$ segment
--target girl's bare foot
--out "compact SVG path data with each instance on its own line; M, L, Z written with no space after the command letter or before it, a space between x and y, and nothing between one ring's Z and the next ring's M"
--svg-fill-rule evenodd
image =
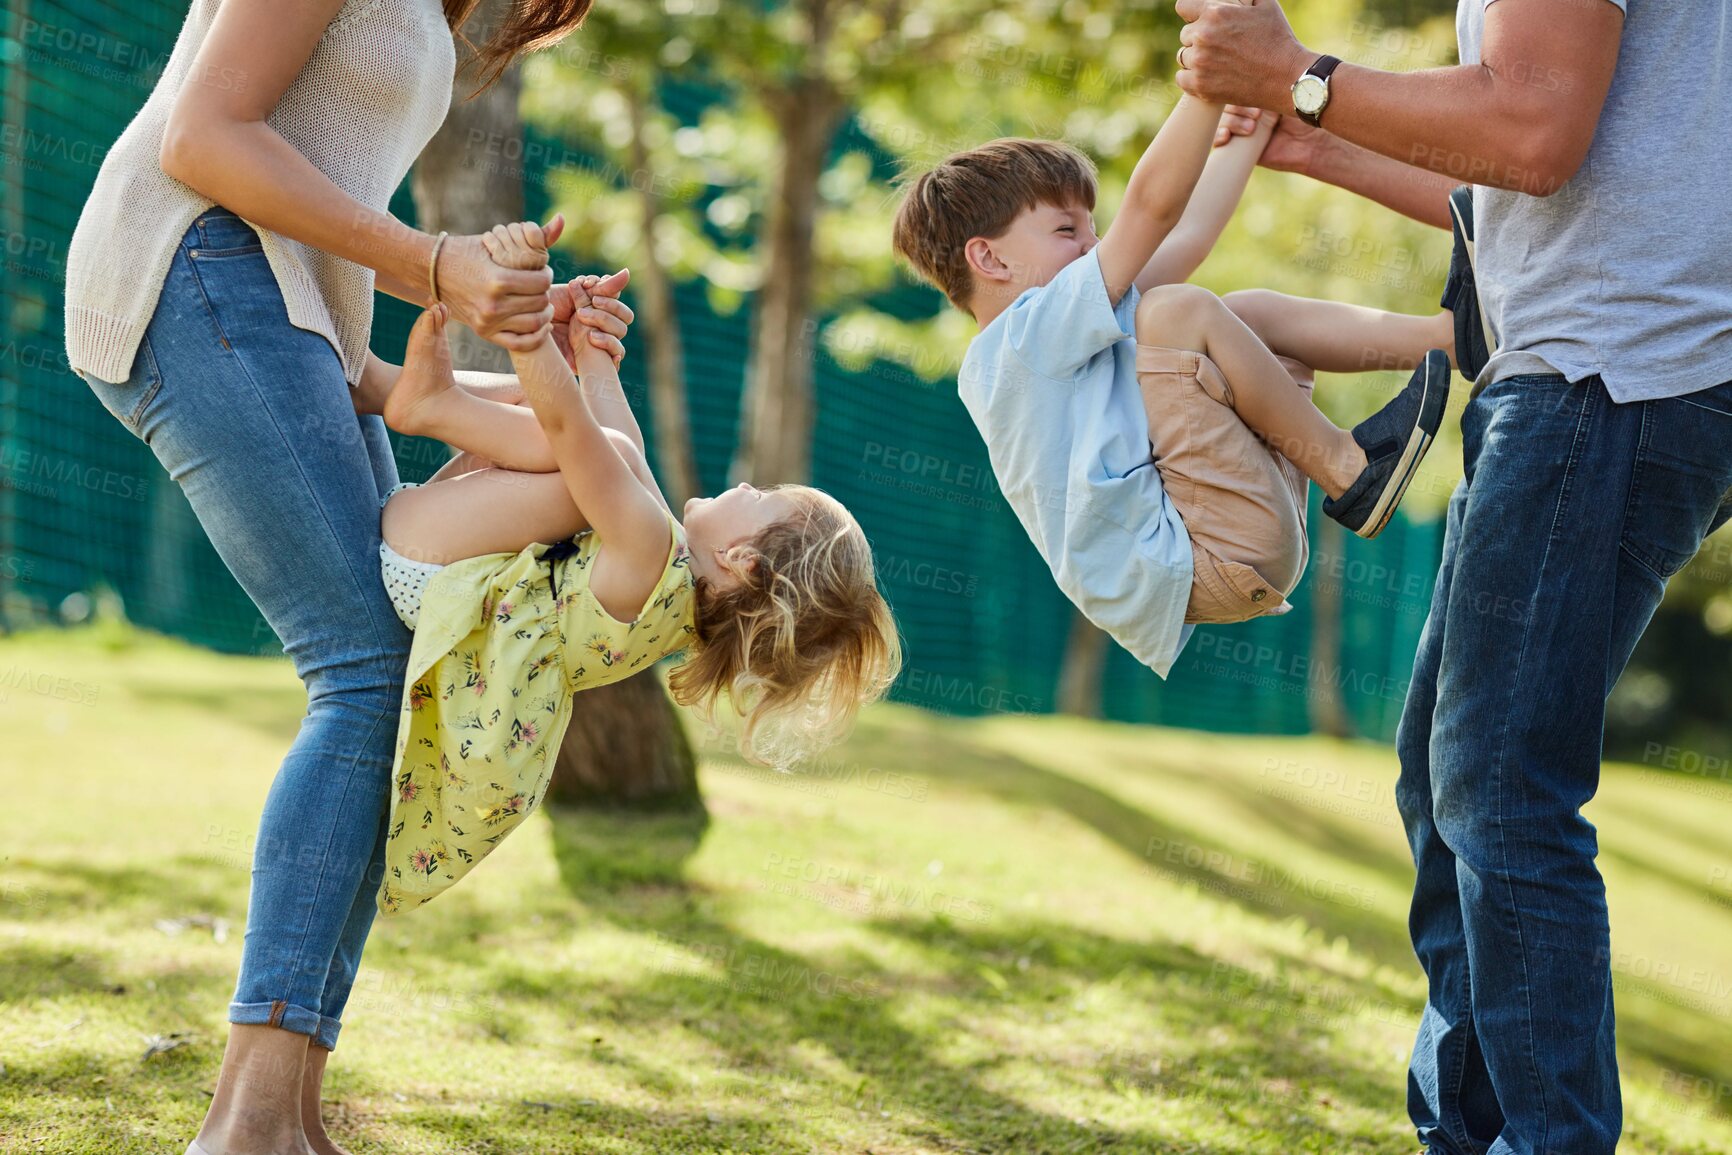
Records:
M360 382L351 391L351 400L355 412L360 415L382 415L385 401L389 395L395 377L388 367L372 358L363 371Z
M423 311L410 331L401 372L381 408L389 428L406 435L417 435L434 425L441 401L457 389L446 330L450 310L443 304L436 304Z

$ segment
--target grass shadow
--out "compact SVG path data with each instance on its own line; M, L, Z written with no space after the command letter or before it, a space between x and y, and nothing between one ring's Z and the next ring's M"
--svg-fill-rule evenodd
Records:
M871 1098L918 1122L913 1137L941 1151L1188 1151L1199 1155L1247 1149L1186 1134L1108 1128L1035 1107L993 1087L1003 1057L960 1062L937 1059L956 1023L920 1030L904 1022L897 1009L909 996L940 995L1002 1014L1004 993L993 964L1016 976L1020 996L1033 1005L1061 1002L1078 988L1133 973L1154 987L1174 1033L1203 1040L1221 1020L1218 962L1183 946L1129 942L1040 921L964 930L942 918L870 922L872 929L921 949L940 973L918 977L892 973L854 948L794 952L744 932L709 913L711 895L681 877L691 837L652 818L616 818L607 823L568 814L555 816L553 838L563 877L593 917L652 939L642 982L611 984L600 993L619 1021L650 1032L676 1023L755 1077L806 1081L811 1073L792 1057L797 1048L818 1044L861 1083L836 1083L823 1093L836 1099ZM1293 1000L1279 1000L1253 1013L1257 1028L1199 1048L1201 1077L1244 1084L1247 1070L1265 1065L1272 1036L1283 1056L1275 1080L1329 1079L1335 1094L1384 1111L1397 1093L1373 1074L1332 1063ZM1307 1113L1301 1096L1267 1097L1239 1107L1249 1129L1290 1127L1295 1111ZM1124 1079L1138 1057L1110 1053L1086 1057L1068 1076L1095 1084ZM594 864L613 855L632 861L627 871L604 874ZM1322 1131L1332 1130L1325 1111L1309 1122ZM1355 1136L1337 1135L1336 1151L1354 1147ZM658 1072L642 1071L644 1086L657 1086Z
M1404 967L1415 965L1405 923L1355 903L1318 900L1310 895L1316 881L1282 870L1280 864L1221 841L1207 831L1178 825L1138 808L1099 788L1000 751L983 751L979 746L951 738L947 729L928 725L919 736L923 763L934 777L1020 806L1056 808L1091 828L1138 863L1217 894L1262 917L1296 915L1332 936L1342 936L1379 962ZM895 764L902 735L865 725L849 754L870 763ZM1150 847L1185 847L1183 855L1150 854ZM1378 867L1387 874L1399 874L1399 866L1390 858Z

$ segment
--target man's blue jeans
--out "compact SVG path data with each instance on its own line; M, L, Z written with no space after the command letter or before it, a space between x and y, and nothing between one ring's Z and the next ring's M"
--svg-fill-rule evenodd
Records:
M309 694L306 715L267 796L253 853L251 888L240 970L228 1017L233 1023L267 1023L307 1035L332 1050L375 911L374 895L382 874L388 786L411 635L396 616L379 573L380 498L399 478L382 419L356 415L336 352L324 336L290 325L280 291L254 231L230 211L215 206L189 225L172 259L160 297L126 383L84 378L104 407L147 445L182 489L214 548L281 640Z
M1401 770L1396 795L1418 871L1409 928L1429 986L1410 1068L1408 1109L1423 1143L1452 1155L1612 1155L1623 1124L1616 1063L1607 909L1594 827L1579 813L1598 787L1606 699L1660 601L1667 579L1694 556L1703 538L1732 514L1732 382L1679 398L1616 404L1596 375L1572 386L1555 374L1496 381L1470 402L1463 417L1465 476L1450 500L1442 563L1397 738Z

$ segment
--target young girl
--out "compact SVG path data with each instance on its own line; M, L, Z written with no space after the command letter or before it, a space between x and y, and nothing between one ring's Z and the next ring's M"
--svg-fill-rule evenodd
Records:
M612 356L582 331L591 308L572 318L576 380L547 329L535 350L511 356L529 410L474 395L454 383L445 333L446 310L437 304L417 319L402 369L381 408L391 429L447 441L464 451L423 486L399 485L385 498L382 517L382 571L400 616L415 630L393 777L385 871L376 906L386 914L425 903L463 876L538 804L546 788L576 692L622 679L679 650L691 653L668 677L675 700L710 712L724 695L743 720L739 748L751 760L784 765L844 735L862 704L882 696L899 671L900 649L892 616L876 587L871 549L857 522L837 500L810 486L741 484L714 498L693 498L676 520L645 461L641 434L625 400ZM483 240L495 262L510 268L541 268L548 258L541 229L528 223L500 226ZM624 272L592 287L598 301L624 287Z

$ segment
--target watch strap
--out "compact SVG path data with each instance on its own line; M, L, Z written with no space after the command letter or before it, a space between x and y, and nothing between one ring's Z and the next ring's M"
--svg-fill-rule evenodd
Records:
M1316 76L1320 79L1327 81L1332 72L1342 63L1341 59L1332 55L1325 54L1320 56L1307 70L1306 74Z
M1332 73L1343 61L1334 55L1323 54L1317 58L1302 76L1314 76L1325 83L1325 109L1329 98L1327 84ZM1296 108L1297 115L1308 124L1314 127L1320 127L1321 108L1315 113L1307 113Z

